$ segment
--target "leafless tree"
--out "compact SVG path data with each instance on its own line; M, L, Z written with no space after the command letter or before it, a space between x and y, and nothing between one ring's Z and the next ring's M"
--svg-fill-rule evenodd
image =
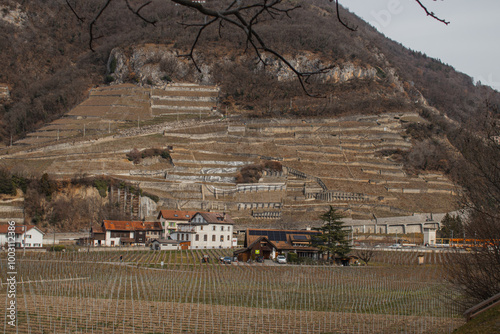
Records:
M231 0L212 2L205 2L189 0L164 0L192 10L198 13L199 20L188 23L179 23L187 27L196 27L197 31L189 52L180 56L189 58L197 69L200 70L195 59L194 53L201 36L209 27L218 26L219 37L224 28L235 29L243 33L245 37L245 50L253 49L260 63L267 65L264 54L270 54L285 64L296 76L301 86L308 96L314 96L307 91L305 84L313 75L323 73L329 70L331 66L319 68L313 71L302 71L287 60L283 54L268 44L257 28L260 23L272 20L279 22L283 18L291 18L290 13L301 8L300 2L295 2L283 0ZM85 18L79 15L70 1L66 0L67 5L71 11L81 23L88 22L89 40L89 47L93 50L94 42L100 37L96 35L96 27L105 12L109 10L112 0L105 0L93 18ZM153 19L147 18L142 13L143 9L151 5L153 1L143 1L139 2L128 0L123 0L128 10L140 20L154 26L157 22ZM339 1L335 0L337 19L345 28L355 32L356 27L352 27L342 19L339 8ZM424 6L420 0L415 0L425 12L429 16L445 24L449 24Z
M375 254L375 250L371 247L366 247L368 248L358 249L354 252L356 256L363 261L368 265L369 262L374 255Z
M462 206L468 211L468 217L465 223L465 238L473 242L468 253L459 252L453 256L447 266L449 278L467 297L466 302L475 304L500 292L500 146L498 141L500 130L496 120L491 120L486 125L481 133L460 129L448 136L462 155L457 162L453 171L454 180L462 187Z

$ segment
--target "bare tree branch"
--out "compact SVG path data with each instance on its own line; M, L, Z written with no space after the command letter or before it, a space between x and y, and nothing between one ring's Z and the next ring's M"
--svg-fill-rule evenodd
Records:
M340 23L346 28L349 30L354 31L358 30L357 29L357 27L353 28L352 28L345 23L343 21L340 16L339 5L339 4L338 0L336 0L336 6L337 18ZM329 0L331 1L333 0Z
M447 25L451 22L445 20L438 17L432 12L431 12L424 6L420 0L415 0L426 13L426 15L431 17L438 21L443 23L446 25Z
M135 11L131 6L129 2L129 0L125 0L127 7L131 12L145 22L154 26L155 25L157 21L152 21L145 18L140 14L140 11L145 7L152 3L152 1L147 2L142 5Z
M179 55L179 57L186 57L192 60L194 65L199 72L201 72L201 70L198 66L194 58L193 54L200 37L204 29L208 27L210 25L218 20L219 19L215 18L208 22L203 24L185 24L181 23L181 24L187 26L185 27L194 26L200 26L200 29L199 29L196 37L194 42L193 43L189 54Z
M270 15L273 19L278 15L282 14L288 17L290 12L301 6L286 7L282 8L277 6L283 2L280 0L264 0L260 3L256 3L241 7L238 6L238 0L231 3L226 10L216 11L208 9L199 3L195 3L188 0L172 0L173 2L195 9L201 13L214 18L208 22L200 24L183 24L189 27L198 26L200 28L191 49L190 53L182 56L192 59L196 68L200 70L193 56L194 50L204 29L213 23L220 20L219 27L219 35L222 22L226 22L245 32L247 48L250 44L255 52L260 62L265 66L267 65L262 56L262 52L266 52L271 54L285 64L297 77L302 88L307 95L313 97L321 97L321 95L315 95L308 92L305 84L310 77L317 74L324 73L332 68L332 66L319 69L313 72L303 72L294 67L281 53L267 46L260 34L253 29L253 27L261 16L266 13ZM245 17L247 13L251 15L248 21Z
M79 21L83 23L84 21L84 19L79 16L71 5L68 0L66 0L66 3L70 9Z
M90 37L89 42L89 48L93 51L95 51L92 46L92 43L94 39L95 39L93 35L94 33L94 26L97 21L99 18L103 13L107 7L108 7L112 0L107 0L103 7L101 9L91 22L90 21L89 28L89 33Z
M282 0L258 0L248 1L234 0L224 9L214 9L201 3L190 0L170 0L171 2L190 9L210 18L209 22L182 24L187 27L199 27L189 53L181 56L190 58L199 72L200 69L194 58L194 52L204 30L214 23L218 22L218 33L220 37L224 22L243 32L246 36L245 51L251 46L257 55L258 61L267 66L262 53L267 52L280 61L294 73L307 96L316 97L321 96L309 93L306 88L306 84L312 76L323 73L333 68L333 66L322 68L315 71L305 72L299 70L278 51L268 46L259 32L255 30L255 26L269 18L273 21L281 16L291 18L289 13L301 7ZM93 41L97 39L95 35L95 25L112 0L106 0L103 6L89 24L89 47L93 51ZM141 20L149 24L155 25L156 21L145 18L139 11L151 4L151 0L144 3L135 11L128 0L123 0L129 10ZM339 1L335 0L337 20L346 28L351 31L355 31L358 27L352 27L341 19ZM450 23L439 18L422 4L420 0L416 0L429 16L446 24ZM76 17L83 22L69 2L65 0Z

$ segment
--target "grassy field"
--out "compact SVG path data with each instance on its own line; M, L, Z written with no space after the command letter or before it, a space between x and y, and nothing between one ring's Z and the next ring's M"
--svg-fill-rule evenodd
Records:
M376 266L355 267L243 264L224 265L215 261L218 257L230 254L231 250L195 250L191 251L130 251L80 252L17 254L17 298L18 324L16 328L3 327L6 333L97 333L368 333L448 333L464 323L451 300L456 296L442 279L442 269L440 265L415 266L395 263L413 257L406 254L390 256L384 261L381 254ZM6 258L2 255L1 268L2 289L0 297L6 299ZM205 253L213 260L208 264L202 264L200 260Z

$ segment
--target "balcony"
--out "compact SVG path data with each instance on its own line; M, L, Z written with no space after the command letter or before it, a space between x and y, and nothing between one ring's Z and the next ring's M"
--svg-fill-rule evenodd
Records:
M195 233L196 231L196 227L192 226L180 226L177 230L178 233Z

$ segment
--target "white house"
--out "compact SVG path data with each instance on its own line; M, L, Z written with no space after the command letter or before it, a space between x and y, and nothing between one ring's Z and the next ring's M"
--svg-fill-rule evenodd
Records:
M162 233L162 229L159 222L131 221L123 221L103 220L102 226L97 228L92 228L90 242L95 246L122 246L145 245L154 239L160 238Z
M179 223L177 230L171 234L172 239L183 242L188 241L191 249L227 248L232 248L233 221L229 216L224 213L206 212L197 212L189 222L190 223Z
M150 244L150 248L153 250L180 250L181 248L181 242L180 242L176 240L158 239L153 239Z
M15 225L14 234L15 232L15 247L20 248L26 247L27 248L39 248L43 247L43 237L44 233L34 225ZM9 226L8 224L0 225L0 245L5 246L8 241Z
M163 230L162 236L165 238L169 236L169 235L177 230L177 225L180 223L188 223L197 212L196 211L174 210L160 210L157 218L160 222L162 226Z

